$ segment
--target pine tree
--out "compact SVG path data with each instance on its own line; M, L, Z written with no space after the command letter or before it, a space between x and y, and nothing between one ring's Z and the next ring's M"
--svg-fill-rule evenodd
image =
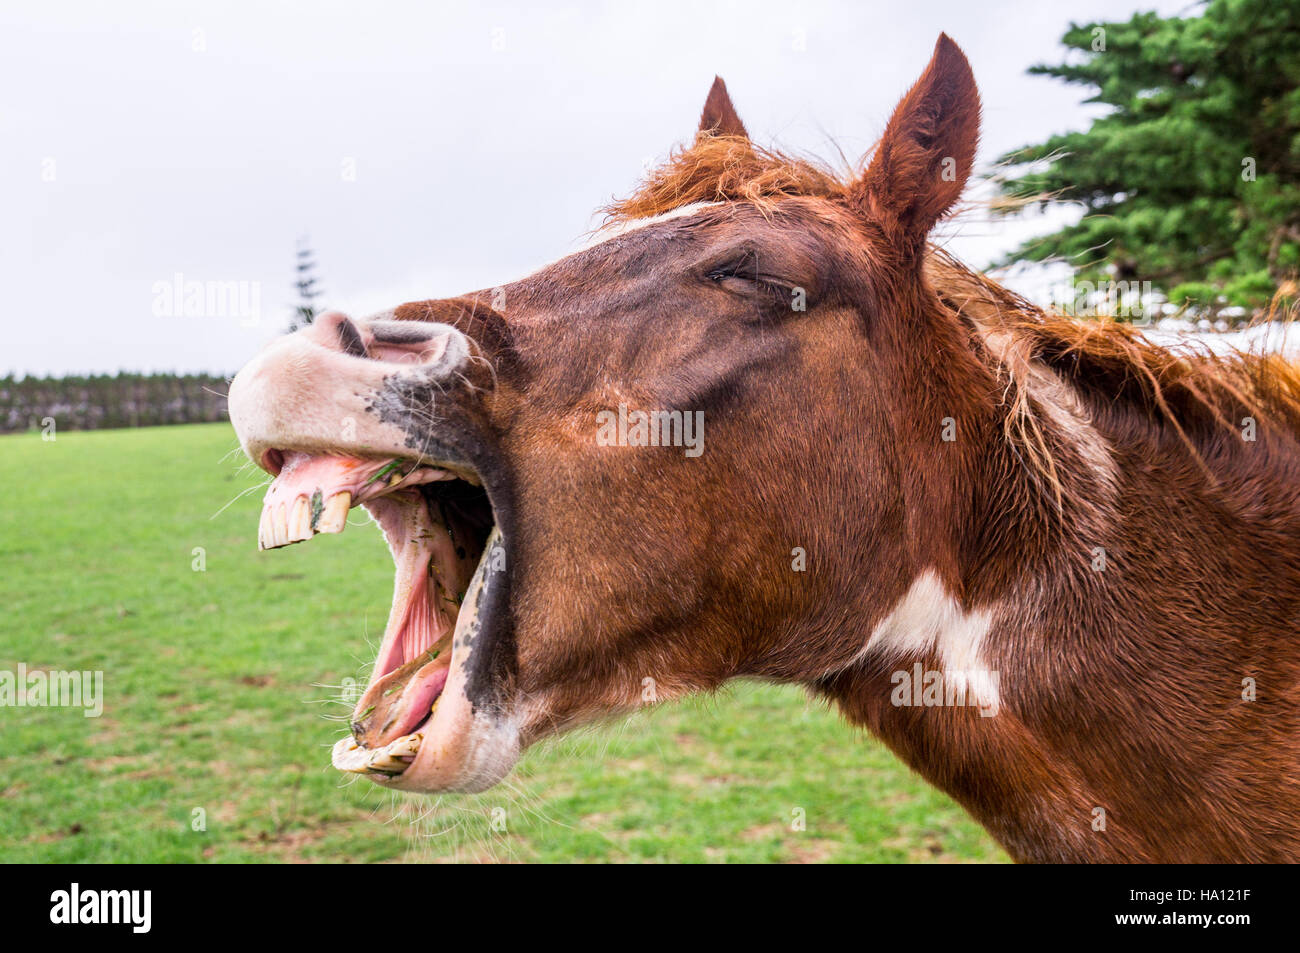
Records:
M1300 258L1300 3L1295 0L1210 0L1196 16L1163 18L1153 13L1137 13L1128 22L1072 24L1062 43L1077 54L1065 65L1032 67L1031 74L1051 76L1092 90L1086 101L1110 107L1086 132L1065 133L1001 157L1012 169L995 177L1004 195L1030 204L1081 203L1086 213L1080 222L1025 244L1007 260L1064 260L1074 268L1077 280L1147 282L1177 305L1189 303L1212 312L1227 304L1256 309L1266 306L1277 292L1294 297Z
M311 324L319 312L314 301L324 293L317 286L317 279L315 275L316 261L305 237L300 240L296 255L296 276L295 285L298 295L298 303L295 308L288 330L292 332Z

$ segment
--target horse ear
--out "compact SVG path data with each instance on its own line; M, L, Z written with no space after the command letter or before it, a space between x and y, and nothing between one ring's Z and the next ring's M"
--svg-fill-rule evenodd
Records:
M965 55L946 34L940 34L928 67L896 107L866 172L851 190L850 201L859 213L879 221L902 241L916 246L923 242L932 227L958 201L970 173L978 141L980 102L974 77Z
M747 132L736 111L721 77L716 76L709 92L702 112L697 135L731 136L748 138Z

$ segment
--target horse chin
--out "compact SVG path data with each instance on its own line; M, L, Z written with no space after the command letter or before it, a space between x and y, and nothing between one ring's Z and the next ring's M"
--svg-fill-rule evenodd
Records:
M476 473L464 467L413 460L381 459L275 450L263 462L277 476L266 496L258 542L265 550L344 530L349 508L362 505L383 531L395 563L394 599L372 675L350 718L350 735L334 744L331 761L338 770L363 775L386 788L419 793L483 790L501 780L519 758L519 720L482 699L481 633L495 631L506 579L503 542L489 498Z
M410 722L403 724L395 714L388 717L389 735L402 732L394 742L381 737L368 747L357 742L367 736L358 721L353 723L353 735L336 744L332 761L343 770L356 770L358 751L366 753L367 763L359 770L381 786L413 793L476 792L491 787L507 774L520 756L519 720L502 714L497 708L477 704L470 694L471 659L482 634L493 625L489 614L500 602L492 588L504 584L501 534L494 522L479 551L477 563L452 620L452 627L438 644L446 644L446 668L441 668L442 654L423 665L420 657L403 667L420 666L398 691L385 687L388 683L378 662L370 689L363 695L353 716L369 721L376 717L370 706L381 706L380 691L392 691L400 708L402 699L412 698ZM403 591L402 568L399 563L397 591ZM396 747L397 757L387 756Z
M409 764L401 766L402 756L377 770L369 766L362 771L381 786L413 793L484 791L499 781L513 768L521 749L518 717L502 717L499 711L475 704L469 692L470 671L469 661L481 633L492 623L487 615L497 603L491 588L502 583L504 573L493 567L501 548L499 532L494 524L455 619L449 642L450 654L445 682L431 702L431 712L404 736L417 738ZM335 767L340 767L339 758L354 759L355 727L353 736L337 743L334 752ZM408 685L402 696L420 693ZM377 755L370 755L372 765Z

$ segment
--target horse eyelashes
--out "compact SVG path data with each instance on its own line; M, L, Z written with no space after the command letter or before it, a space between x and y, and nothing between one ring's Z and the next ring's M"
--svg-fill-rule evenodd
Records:
M719 261L703 272L703 278L737 296L750 299L754 307L753 321L770 321L777 317L799 313L806 310L806 293L801 288L801 283L763 271L763 259L755 248L744 248Z
M758 280L751 267L747 272L742 263L714 268L709 272L707 277L713 282L720 282L728 278L733 278L752 281Z

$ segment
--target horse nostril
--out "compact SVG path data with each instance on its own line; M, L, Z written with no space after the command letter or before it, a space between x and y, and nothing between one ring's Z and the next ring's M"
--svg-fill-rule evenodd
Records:
M357 326L348 318L343 317L338 321L336 332L344 352L352 356L367 357L367 349L363 338Z
M308 325L298 332L318 344L330 349L338 348L347 355L358 357L368 357L366 338L361 329L342 312L331 310L320 314Z

